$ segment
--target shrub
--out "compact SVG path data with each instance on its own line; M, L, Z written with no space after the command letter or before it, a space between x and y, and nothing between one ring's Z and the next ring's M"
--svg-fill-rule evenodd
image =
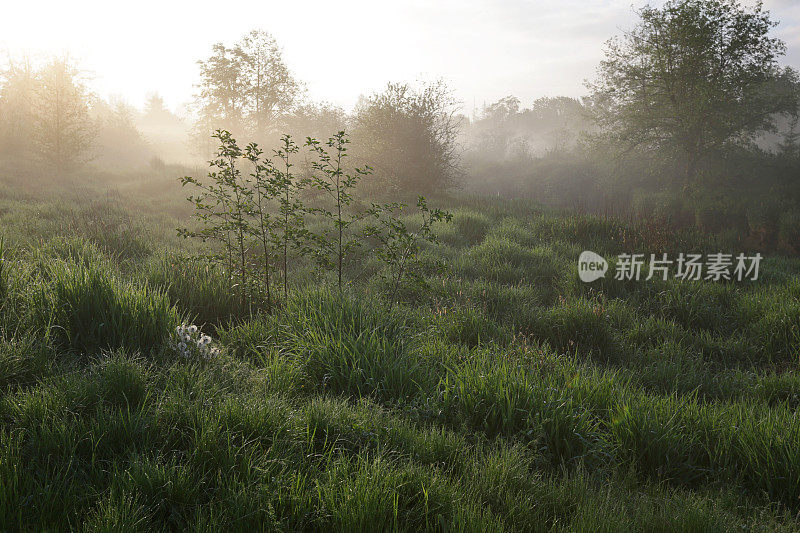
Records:
M441 81L426 85L417 90L406 84L390 83L383 92L370 96L358 107L355 118L355 137L358 141L359 155L375 167L377 176L385 178L384 184L417 194L427 194L439 192L452 185L459 170L457 143L459 119L456 114L456 106L448 88Z

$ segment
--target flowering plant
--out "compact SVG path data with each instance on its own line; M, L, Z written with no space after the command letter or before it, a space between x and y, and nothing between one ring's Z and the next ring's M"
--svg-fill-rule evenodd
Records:
M211 337L201 332L197 326L182 324L175 329L172 346L175 351L185 359L196 358L208 360L221 352L218 347L213 346Z

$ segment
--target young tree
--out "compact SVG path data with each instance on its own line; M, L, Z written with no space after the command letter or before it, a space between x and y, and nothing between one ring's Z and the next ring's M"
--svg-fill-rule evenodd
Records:
M257 227L256 232L261 249L263 260L264 287L267 301L267 312L272 313L271 272L273 268L273 258L278 238L276 230L278 219L272 213L270 209L271 202L278 194L278 188L274 178L275 174L273 166L268 159L262 159L263 152L256 143L250 143L245 150L245 156L253 165L252 179L254 208Z
M273 152L278 164L272 168L276 195L279 204L280 226L279 245L282 249L284 298L288 298L288 270L290 248L299 249L306 237L304 216L307 210L299 196L304 184L292 173L292 156L298 152L299 148L289 134L281 137L281 147Z
M358 155L369 161L388 183L406 191L427 194L440 191L453 184L459 170L459 153L457 139L460 127L456 104L445 84L441 81L423 86L419 91L406 84L389 84L384 92L374 95L361 103L355 117L356 129L354 133L359 149Z
M363 176L370 174L371 167L356 168L354 173L347 172L344 162L347 157L347 145L351 142L344 131L340 131L324 143L308 137L306 144L316 156L316 160L311 163L314 173L310 179L311 186L326 194L327 198L333 205L333 209L317 208L311 210L329 221L333 228L333 236L330 227L325 229L320 234L308 235L316 246L314 253L319 264L324 268L336 271L339 291L341 292L343 284L343 269L344 263L351 253L362 245L361 239L350 232L354 224L366 217L367 213L353 213L352 204L354 199L353 190Z
M65 57L52 59L38 74L33 108L35 148L41 159L60 170L70 169L91 159L89 153L98 130L90 115L90 97L81 79L79 70Z
M411 278L422 284L424 277L414 270L422 241L438 245L438 240L433 230L434 225L440 222L450 222L452 214L441 209L430 209L424 196L417 196L417 206L422 222L417 231L411 231L405 221L399 216L406 205L401 203L393 203L382 205L373 204L370 213L374 219L365 229L365 236L374 238L380 244L372 252L386 265L386 271L379 274L389 285L390 291L389 295L390 307L394 305L402 283L407 278Z
M254 211L253 204L254 189L248 177L243 176L238 164L239 159L245 154L230 133L224 130L219 130L212 136L220 142L218 149L210 165L213 169L208 175L209 179L204 181L188 176L180 179L183 185L191 184L199 190L198 196L191 196L187 199L195 206L195 217L201 223L198 230L179 229L178 234L184 237L198 237L205 241L220 241L224 246L224 255L220 257L213 254L206 254L213 259L224 259L227 265L227 274L231 289L238 291L243 309L248 298L251 287L248 282L248 260L249 244L253 233L250 219ZM234 281L238 274L238 284Z
M590 85L598 124L626 149L639 148L670 151L686 162L682 184L686 187L693 181L700 161L732 140L751 139L755 134L773 129L775 116L797 110L796 72L779 67L777 60L785 51L785 44L769 34L775 24L759 2L748 9L735 0L668 0L661 8L646 7L639 12L640 22L634 29L608 43L597 81Z

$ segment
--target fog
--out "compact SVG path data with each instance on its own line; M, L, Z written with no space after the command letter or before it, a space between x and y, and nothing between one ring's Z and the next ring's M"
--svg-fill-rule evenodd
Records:
M602 56L602 43L636 21L635 10L645 3L626 0L463 1L382 3L359 0L342 4L316 0L301 3L245 1L223 6L206 1L144 2L111 5L100 1L54 2L4 2L0 19L0 50L29 55L69 52L92 76L92 88L104 98L119 94L130 104L142 108L149 92L159 91L171 111L180 111L190 102L197 79L196 60L206 56L215 42L232 42L251 29L260 28L273 34L284 50L286 64L304 82L312 99L329 101L348 110L354 106L359 96L379 90L388 82L423 77L445 78L468 114L511 93L527 104L542 96L584 96L584 80L592 76ZM781 23L774 33L790 45L785 64L800 67L800 5L791 0L766 0L765 5ZM349 57L343 65L331 62L328 53L333 43Z
M412 2L395 5L367 3L238 3L233 10L210 3L140 3L115 9L98 2L6 5L0 24L0 49L4 50L0 91L0 162L4 167L74 175L94 169L112 172L205 164L216 149L213 131L226 129L244 146L254 141L270 153L282 134L324 140L343 129L351 136L353 161L376 169L365 185L367 190L409 194L451 191L518 198L597 213L649 218L671 227L697 227L705 231L733 231L768 246L793 241L798 209L798 67L800 63L800 6L785 0L764 2L677 0L648 4L614 0L569 2Z

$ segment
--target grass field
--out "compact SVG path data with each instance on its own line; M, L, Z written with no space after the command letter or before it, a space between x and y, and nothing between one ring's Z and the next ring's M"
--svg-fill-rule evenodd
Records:
M626 223L550 211L532 205L462 197L436 200L454 213L453 222L439 231L441 245L423 251L428 286L409 283L401 289L401 305L388 306L370 258L349 266L351 285L341 296L302 264L296 268L294 292L273 316L241 306L217 273L180 259L202 245L178 239L174 229L187 223L189 209L168 169L161 175L90 178L56 187L20 178L0 182L0 428L0 530L313 530L666 531L797 530L800 507L800 259L767 257L758 282L598 281L588 285L578 281L576 259L584 248L609 256L624 252L739 251L736 244ZM171 335L180 323L195 323L222 349L210 360L180 358L171 348Z

